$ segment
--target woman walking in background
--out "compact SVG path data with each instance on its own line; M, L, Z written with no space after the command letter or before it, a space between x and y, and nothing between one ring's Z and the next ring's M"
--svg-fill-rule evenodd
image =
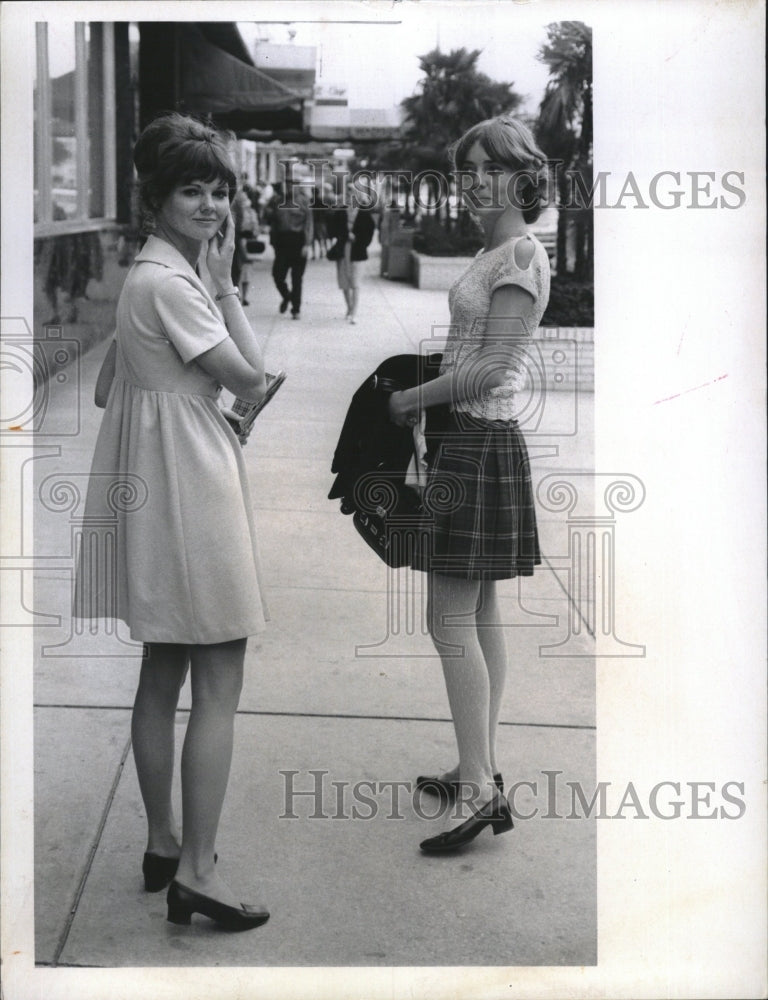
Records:
M375 224L371 209L366 206L358 206L349 186L345 184L345 195L340 204L331 214L328 223L328 236L335 240L333 260L336 259L337 283L343 294L347 308L346 319L348 323L355 324L359 298L359 263L368 259L367 249L371 242L375 231Z
M453 151L455 168L472 176L465 197L484 234L484 247L449 292L451 325L439 376L421 387L391 394L390 417L400 426L416 425L422 408L449 403L450 422L430 465L424 502L430 539L429 549L418 556L413 567L428 571L428 625L442 664L459 753L459 765L439 776L417 778L417 787L450 800L470 798L473 808L468 819L419 845L425 853L448 852L464 846L489 825L495 834L512 829L512 819L496 757L496 735L507 668L507 658L496 592L496 580L531 575L540 557L527 450L515 417L515 394L525 380L524 344L532 336L548 303L550 277L547 253L541 243L527 232L527 225L538 217L545 190L546 160L526 126L507 115L479 123L461 138Z
M224 138L215 129L174 113L154 120L139 137L134 154L148 237L127 276L117 307L116 368L95 450L85 511L86 524L115 515L105 500L122 485L139 483L146 494L144 505L117 514L116 594L94 565L84 544L79 565L75 612L83 617L115 617L127 622L132 638L146 643L132 718L133 751L149 829L143 869L146 890L156 892L168 886L168 920L185 925L195 911L234 931L255 927L269 919L265 908L243 905L216 869L214 846L231 764L235 715L242 686L246 637L262 629L266 615L261 601L254 527L241 446L216 403L222 385L247 400L259 401L265 393L264 368L258 342L243 312L232 276L235 229L229 206L237 185ZM192 701L181 760L183 830L177 825L171 800L175 717L180 689L190 670ZM199 276L203 257L213 286L210 292Z
M255 239L258 234L259 225L258 216L244 187L240 187L231 204L231 211L235 229L235 247L233 255L232 274L232 284L240 290L241 302L243 306L249 305L248 296L248 289L251 282L251 267L247 244L249 239Z

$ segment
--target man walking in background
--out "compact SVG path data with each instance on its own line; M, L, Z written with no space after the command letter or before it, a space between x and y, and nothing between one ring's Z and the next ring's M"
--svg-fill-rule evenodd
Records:
M285 186L276 185L276 190L265 211L265 218L270 226L271 240L275 255L272 271L273 280L281 296L280 312L285 314L290 304L292 320L300 317L302 297L302 281L307 259L312 250L313 240L313 221L309 198L299 185L295 184L290 164L285 175ZM291 287L286 281L289 270L291 275Z

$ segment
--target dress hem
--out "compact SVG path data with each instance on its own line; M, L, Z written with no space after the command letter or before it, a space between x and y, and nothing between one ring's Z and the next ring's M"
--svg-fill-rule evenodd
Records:
M125 618L119 617L92 615L74 616L81 621L100 621L121 622L128 628L131 641L139 643L164 643L180 645L213 645L262 634L265 630L270 619L266 618L262 624L234 635L230 631L215 638L181 638L163 633L162 634L151 628L143 629L140 625L132 627ZM143 634L138 634L139 629Z

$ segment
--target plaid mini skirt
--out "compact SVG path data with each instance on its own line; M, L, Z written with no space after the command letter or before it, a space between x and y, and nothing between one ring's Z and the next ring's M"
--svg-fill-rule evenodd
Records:
M414 569L469 579L506 579L518 576L530 576L541 561L528 454L524 439L516 421L486 421L458 411L449 414L440 442L429 461L429 471L423 499L423 520L412 564Z

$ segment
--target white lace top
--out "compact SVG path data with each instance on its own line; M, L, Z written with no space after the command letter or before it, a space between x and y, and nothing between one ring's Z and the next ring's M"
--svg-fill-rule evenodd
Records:
M528 338L532 337L548 304L550 285L550 266L545 248L535 237L525 234L508 240L493 250L479 252L463 275L454 283L449 292L451 325L444 352L440 374L450 371L455 367L469 362L485 345L487 320L494 291L505 285L517 285L529 292L533 299L521 318ZM508 380L500 386L484 390L479 397L458 402L452 408L486 420L509 420L515 417L515 392L523 389L526 379L525 366L522 362L520 367L507 370ZM534 253L527 268L520 268L515 261L515 248L519 240L530 240L534 246ZM482 382L482 373L479 369L477 378Z

